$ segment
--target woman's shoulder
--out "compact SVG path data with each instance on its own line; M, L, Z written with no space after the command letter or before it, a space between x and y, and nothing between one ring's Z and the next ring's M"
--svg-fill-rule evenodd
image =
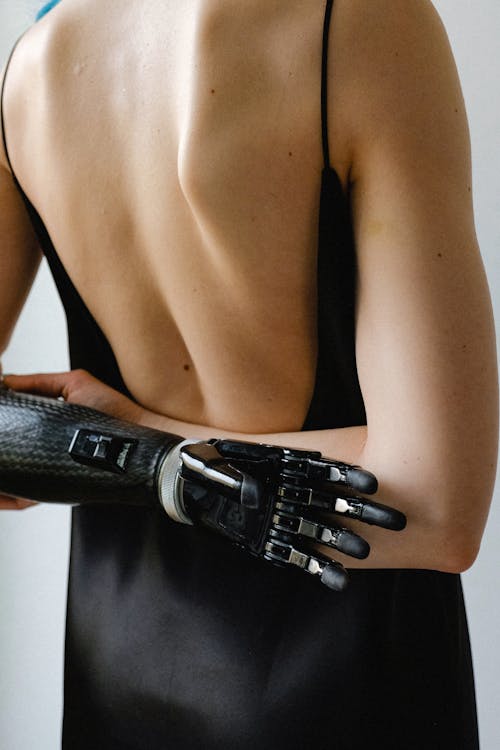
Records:
M337 75L346 97L345 105L359 108L384 107L391 103L396 106L421 98L422 86L430 80L456 75L456 67L446 30L437 11L430 0L336 0L334 7L333 24L333 42L334 54L337 58ZM335 64L330 72L335 76Z
M0 141L0 165L9 170L8 159L5 146L8 139L7 130L10 130L9 124L14 117L17 122L19 108L23 100L32 97L29 83L34 77L38 78L36 61L42 46L42 36L34 25L23 33L21 37L17 39L11 48L0 72L1 100L1 127L2 131Z
M353 162L356 150L368 148L374 144L375 136L386 137L388 143L411 134L412 130L428 127L438 117L465 120L465 111L459 78L450 42L444 25L432 2L427 0L335 0L330 37L329 80L329 122L345 133Z

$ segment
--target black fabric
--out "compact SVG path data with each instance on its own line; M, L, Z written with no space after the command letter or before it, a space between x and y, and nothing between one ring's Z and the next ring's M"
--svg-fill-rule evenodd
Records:
M353 571L349 590L338 596L300 571L279 569L250 557L203 529L183 527L170 522L160 510L109 507L74 509L67 626L63 745L66 750L168 750L273 749L364 750L368 747L394 750L476 750L478 746L472 668L460 576L430 571ZM349 202L326 151L321 186L318 249L318 355L316 384L304 430L365 424L365 413L357 376L354 347L354 313L356 262ZM66 273L35 209L26 197L28 207L56 281L67 314L72 366L84 368L126 394L114 353ZM332 1L326 7L323 58L324 71ZM323 133L327 132L323 105Z

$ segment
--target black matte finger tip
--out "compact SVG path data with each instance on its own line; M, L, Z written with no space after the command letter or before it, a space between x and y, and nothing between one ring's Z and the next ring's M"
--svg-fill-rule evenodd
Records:
M362 538L350 532L344 532L341 537L341 541L338 545L339 551L358 559L365 559L370 554L370 545Z
M337 564L328 564L325 568L321 576L321 582L331 589L340 592L344 591L348 585L349 579L348 575L344 568Z
M378 482L376 477L372 473L360 468L351 468L348 473L348 480L350 485L357 490L365 494L373 494L377 492L378 488Z
M407 521L405 515L399 511L389 508L385 508L379 523L378 525L389 530L396 531L402 531L406 526Z
M401 512L387 506L371 503L364 506L361 516L361 520L366 523L390 530L398 531L403 529L406 524L406 517Z
M405 529L407 524L407 520L406 515L398 511L393 511L393 524L391 529L397 531L401 531Z

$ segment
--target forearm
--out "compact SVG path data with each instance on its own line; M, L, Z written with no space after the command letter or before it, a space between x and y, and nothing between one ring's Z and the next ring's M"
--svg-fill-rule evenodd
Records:
M40 264L42 256L39 245L22 199L10 173L0 166L0 236L2 240L0 247L0 355L7 348L13 329L30 290Z
M364 527L362 533L372 548L367 560L356 560L336 551L335 558L348 568L408 568L425 567L425 537L418 538L418 520L419 510L412 507L409 498L395 497L393 472L389 481L385 481L376 460L367 466L364 452L367 436L367 426L347 427L329 430L315 430L300 432L259 433L253 434L234 432L180 421L144 410L140 418L141 423L147 426L188 437L207 439L214 438L227 438L265 443L304 450L316 450L321 452L324 456L359 465L373 472L379 481L379 489L376 499L385 504L391 504L409 515L408 529L397 534L373 527ZM342 523L355 530L357 523L343 519ZM390 498L385 496L385 491L390 488Z
M375 500L403 511L408 519L407 529L396 534L380 528L363 526L362 534L371 546L370 554L366 560L356 560L337 552L333 556L349 568L405 568L434 569L449 572L459 572L472 564L476 545L467 541L466 535L473 536L472 531L460 529L460 502L470 505L469 498L456 494L456 519L447 514L450 492L444 467L433 464L423 465L417 452L407 454L397 449L388 441L367 439L368 431L366 425L326 430L284 433L256 434L238 433L184 422L145 411L140 418L143 424L187 437L208 438L227 438L272 444L299 449L320 451L324 456L359 465L375 474L380 485ZM343 519L341 523L360 533L360 526L355 522Z
M160 510L161 505L172 521L204 526L273 564L292 565L321 578L321 582L337 592L343 590L349 581L342 565L311 549L308 542L318 540L326 549L342 551L351 556L366 557L370 548L361 536L342 528L324 515L334 513L396 531L405 527L406 519L400 512L349 493L373 493L377 487L375 476L351 464L321 458L321 453L233 439L194 440L166 431L176 428L164 420L159 430L140 424L141 407L83 372L75 377L112 401L108 413L65 400L14 391L7 386L14 380L35 382L37 378L9 376L0 394L1 474L3 491L44 502L59 503L137 505ZM51 376L53 395L71 394L71 373L59 380Z
M63 398L70 403L84 404L111 415L184 438L223 438L248 442L273 444L300 450L319 451L326 457L362 467L377 476L379 488L375 500L382 504L402 511L407 517L407 528L395 534L357 521L347 522L345 516L336 516L336 523L348 525L371 544L371 553L364 563L343 558L346 567L382 568L423 568L454 572L467 568L477 553L492 491L496 450L496 443L484 420L479 419L472 413L451 422L449 416L421 408L410 419L391 414L376 415L369 427L361 426L315 431L274 433L238 433L203 425L191 424L148 411L80 370L69 373L7 377L7 385L11 388ZM335 552L335 558L342 559L341 553Z
M280 446L312 451L316 450L327 456L350 463L356 463L359 455L366 441L367 430L366 426L356 426L327 430L269 433L244 433L215 428L209 426L193 424L167 417L144 410L139 423L147 426L181 435L187 438L198 438L202 439L221 438L266 443Z

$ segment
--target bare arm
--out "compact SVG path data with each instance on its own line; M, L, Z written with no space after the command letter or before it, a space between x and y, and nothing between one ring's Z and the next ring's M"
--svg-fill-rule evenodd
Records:
M41 255L37 240L22 199L16 186L9 168L3 144L3 134L0 134L0 355L3 354L8 344L14 327L32 284L40 263ZM20 501L10 501L0 497L0 508L12 509L18 507L26 507L27 503ZM0 81L3 81L4 73L2 72Z
M4 161L0 161L0 307L0 351L2 355L8 344L15 324L32 284L38 268L41 256L37 241L23 202L10 173Z
M470 145L464 105L453 57L442 24L428 0L355 0L337 3L334 48L347 51L331 58L342 84L342 118L352 137L352 207L359 269L356 332L357 362L369 426L311 432L247 435L181 422L140 409L130 411L125 398L111 395L108 388L100 391L78 374L52 380L53 396L63 392L70 399L186 437L232 437L320 451L327 456L362 465L379 477L378 501L402 510L409 517L406 531L396 534L370 527L361 531L373 548L367 560L360 562L335 554L347 567L427 568L455 572L469 567L477 553L488 510L494 480L497 444L497 378L491 304L474 228L471 193ZM50 391L46 378L41 380L39 390ZM23 387L23 381L13 380L12 387ZM339 106L334 97L329 106Z
M459 571L471 565L479 547L493 489L497 446L497 380L494 334L490 299L474 228L471 189L470 145L465 109L456 69L444 28L430 2L419 0L358 0L345 6L339 2L336 22L339 48L349 50L349 61L332 60L345 78L344 117L352 134L352 205L359 269L356 339L358 369L369 426L316 432L238 437L322 451L325 455L361 464L379 477L379 501L401 509L408 515L408 530L396 535L372 528L362 532L373 547L369 558L355 566L417 568ZM186 436L219 437L221 431L148 415L145 422ZM343 558L342 563L353 568L353 559Z

